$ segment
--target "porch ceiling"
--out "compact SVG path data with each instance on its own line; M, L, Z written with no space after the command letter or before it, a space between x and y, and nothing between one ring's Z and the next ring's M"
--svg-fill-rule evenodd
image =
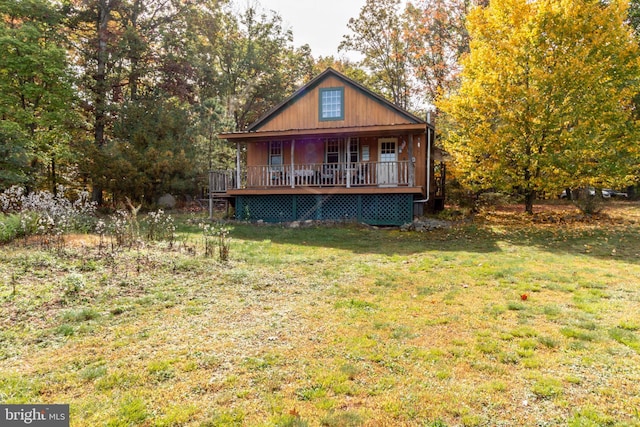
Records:
M369 136L385 136L396 135L406 133L422 133L426 132L427 124L402 124L400 125L387 125L381 126L330 128L304 129L294 129L279 131L267 131L226 133L218 135L220 138L230 140L241 142L255 142L264 140L304 138L315 137L337 137L358 136L362 137Z

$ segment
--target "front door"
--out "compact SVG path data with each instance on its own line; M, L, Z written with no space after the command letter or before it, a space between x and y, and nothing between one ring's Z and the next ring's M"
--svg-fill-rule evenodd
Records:
M382 138L378 140L379 150L379 161L377 171L378 185L383 186L395 186L398 184L397 145L397 138Z

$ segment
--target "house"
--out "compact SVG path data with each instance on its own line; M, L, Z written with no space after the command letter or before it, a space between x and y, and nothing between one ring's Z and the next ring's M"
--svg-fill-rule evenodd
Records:
M374 225L399 225L413 221L414 214L421 214L425 207L431 211L443 208L444 167L434 167L434 127L424 120L404 110L333 69L329 68L248 127L246 131L222 134L220 138L237 143L236 171L211 171L210 176L210 192L212 197L229 199L234 206L237 219L283 222L298 220L353 220Z

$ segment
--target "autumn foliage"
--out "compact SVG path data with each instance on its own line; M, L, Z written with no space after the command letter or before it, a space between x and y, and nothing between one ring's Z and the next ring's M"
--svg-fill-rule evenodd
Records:
M456 93L442 99L438 105L447 115L449 125L445 140L445 147L454 157L461 181L473 190L493 189L524 194L527 213L531 213L536 194L543 192L553 193L564 188L627 186L638 172L637 124L633 114L633 97L638 91L639 62L637 44L626 22L627 5L624 1L602 2L579 0L546 0L542 1L508 0L492 3L486 8L477 7L469 14L467 21L470 37L470 53L464 58L461 87Z

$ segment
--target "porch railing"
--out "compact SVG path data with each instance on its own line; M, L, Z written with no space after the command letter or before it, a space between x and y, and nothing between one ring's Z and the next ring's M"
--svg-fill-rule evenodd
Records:
M234 189L239 188L237 185L236 171L231 170L229 171L209 171L209 189L210 193L214 194L218 194L225 193L230 189Z
M251 166L242 171L240 178L240 185L238 185L235 171L211 171L210 176L210 187L213 193L223 193L230 189L272 188L285 187L330 187L399 186L406 186L410 185L409 161L396 161L394 162L323 163L298 165L287 165L275 166L271 165Z

